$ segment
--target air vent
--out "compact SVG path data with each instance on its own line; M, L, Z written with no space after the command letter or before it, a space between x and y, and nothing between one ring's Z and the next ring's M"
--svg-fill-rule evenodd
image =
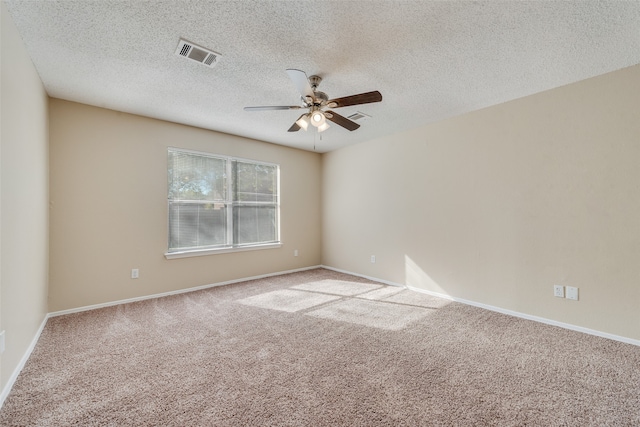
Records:
M176 50L176 55L184 57L200 63L213 68L217 63L221 55L220 54L182 39L180 39L178 46Z
M353 114L352 114L349 116L347 118L353 121L364 120L371 118L371 116L361 112L357 112Z

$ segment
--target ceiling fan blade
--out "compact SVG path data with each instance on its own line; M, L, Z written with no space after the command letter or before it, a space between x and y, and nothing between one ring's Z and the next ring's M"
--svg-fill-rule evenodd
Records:
M378 102L382 101L382 94L378 91L369 92L345 97L332 99L327 102L327 106L331 108L339 108L347 106L364 104Z
M325 118L335 123L340 126L341 126L350 131L354 131L360 127L360 125L332 111L326 111Z
M293 110L302 108L304 107L296 106L254 106L252 107L244 107L245 112L246 111L258 111L277 110Z
M300 130L301 129L299 125L296 125L298 124L294 122L294 123L288 130L288 132L296 132Z
M288 130L288 132L296 132L300 130L301 128L297 123L298 119L299 120L306 115L304 114L298 118Z
M303 98L308 97L315 99L315 95L307 77L306 73L300 70L294 69L287 69L286 71Z

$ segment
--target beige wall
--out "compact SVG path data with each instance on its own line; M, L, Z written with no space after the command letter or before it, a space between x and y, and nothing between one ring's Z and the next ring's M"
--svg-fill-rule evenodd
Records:
M49 308L50 312L160 293L320 264L321 250L320 188L321 155L233 136L55 99L50 100L50 158L51 226ZM167 150L169 146L252 159L280 164L281 180L281 248L168 260L163 256L167 249ZM130 279L132 267L140 270L140 279ZM293 257L294 249L298 249L299 257Z
M323 264L338 268L506 309L633 339L640 338L640 65L409 131L328 153L323 157ZM577 302L553 297L553 284L578 286L581 299ZM375 264L370 263L370 255L378 256Z
M48 135L47 96L3 1L0 5L1 13L1 65L0 206L0 330L6 330L6 350L0 357L1 366L0 389L4 389L29 347L47 313L48 223Z

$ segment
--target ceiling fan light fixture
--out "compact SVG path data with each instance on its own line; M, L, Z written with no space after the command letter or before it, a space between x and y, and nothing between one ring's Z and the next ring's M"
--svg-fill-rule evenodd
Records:
M318 132L322 132L329 128L331 126L325 121L322 125L318 126Z
M308 127L309 123L309 119L308 115L302 115L296 122L296 124L301 128L306 131Z
M326 119L324 114L320 110L316 110L311 113L311 124L316 127L320 127L326 123Z

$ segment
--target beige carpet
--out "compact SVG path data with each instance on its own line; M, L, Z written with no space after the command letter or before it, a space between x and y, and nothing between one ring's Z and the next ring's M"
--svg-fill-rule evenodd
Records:
M557 328L423 295L327 270L319 269L49 319L32 355L0 412L1 426L449 426L636 426L640 425L640 347Z

